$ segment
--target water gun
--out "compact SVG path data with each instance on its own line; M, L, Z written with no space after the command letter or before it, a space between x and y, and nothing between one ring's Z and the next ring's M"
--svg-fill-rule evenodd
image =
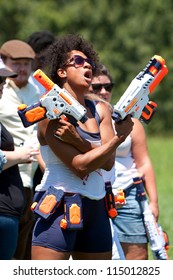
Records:
M165 76L168 72L168 68L165 64L165 60L160 56L154 55L146 66L132 81L116 105L113 106L113 113L112 118L117 122L124 119L129 113L133 118L136 118L148 124L156 111L157 105L154 101L149 101L148 95L152 93L155 88Z
M64 89L60 88L57 84L53 83L48 77L42 70L38 69L33 75L36 80L46 89L46 93L42 96L39 102L29 106L25 104L21 104L18 108L18 113L25 128L46 118L53 119L60 118L61 115L65 115L66 119L76 126L78 120L83 123L87 120L86 113L86 109L72 96Z
M168 235L156 221L149 207L148 201L146 195L143 184L142 179L138 178L134 178L134 184L139 184L137 187L137 195L139 199L142 212L143 212L145 228L150 245L151 250L155 259L160 260L169 260L168 254L167 252L169 248L169 240Z

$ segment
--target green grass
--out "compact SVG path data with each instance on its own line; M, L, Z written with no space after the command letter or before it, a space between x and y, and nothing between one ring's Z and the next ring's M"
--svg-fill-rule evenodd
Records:
M168 251L169 258L173 261L173 138L169 137L153 137L149 136L147 142L148 140L148 146L149 152L155 171L156 176L158 193L159 197L159 222L163 229L167 232L169 236L170 248ZM150 253L150 259L153 259L151 252Z

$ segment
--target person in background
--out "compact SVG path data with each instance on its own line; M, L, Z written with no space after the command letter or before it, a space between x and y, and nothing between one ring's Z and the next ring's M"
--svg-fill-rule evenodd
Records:
M47 30L42 30L44 31L37 31L32 33L26 40L27 43L31 46L34 51L36 55L34 60L32 62L32 72L29 78L29 81L35 85L37 85L40 92L40 96L45 93L45 88L33 77L33 73L38 69L42 69L44 72L44 70L46 67L46 57L47 51L51 44L53 44L56 40L56 36L51 32Z
M43 70L43 72L46 67L46 57L47 51L50 46L50 45L54 43L56 39L55 35L52 32L45 30L41 31L38 31L34 32L27 38L26 42L31 46L34 51L36 55L32 62L32 70L31 74L29 78L29 82L33 83L36 87L37 86L41 96L46 92L45 88L33 77L33 73L38 69L42 69ZM33 189L35 190L36 185L39 184L42 178L43 174L43 169L42 171L39 165L38 165L33 178Z
M111 112L108 105L103 102L93 102L89 99L85 99L85 94L88 93L93 74L97 69L97 54L91 45L79 35L75 34L70 34L58 38L55 44L52 45L49 50L50 78L53 82L68 91L86 110L86 122L77 121L77 126L75 126L62 117L60 119L50 120L46 119L38 123L38 136L41 147L41 151L46 167L41 183L37 186L34 198L34 202L38 202L51 185L56 193L63 192L63 199L48 221L38 216L33 230L32 247L32 260L48 259L57 260L69 259L71 255L75 259L111 259L112 251L112 241L110 225L105 203L105 184L101 172L101 168L109 170L114 162L116 148L127 136L132 131L133 123L130 116L124 121L117 125L117 136L114 132L111 119ZM74 214L73 218L77 218L77 228L69 229L64 219L66 202L70 199L74 201L73 205L77 203L80 207L84 224L80 223L80 215ZM75 227L73 219L71 226ZM76 137L80 135L83 137Z
M134 185L133 178L138 177L141 175L143 179L145 188L150 202L150 208L157 222L159 213L158 202L158 198L155 175L151 160L150 159L147 147L147 142L144 127L138 119L133 119L134 124L133 129L129 136L125 140L116 150L115 164L112 170L112 177L115 178L113 184L112 183L113 190L120 189L125 190L126 200L126 204L117 210L119 215L112 221L113 230L118 232L118 238L120 242L127 260L148 260L148 241L144 224L143 217L137 195L137 185ZM108 102L111 102L112 93L111 91L112 79L108 70L104 65L100 65L100 69L99 74L93 77L92 83L90 88L91 92L98 95Z
M18 106L23 103L27 105L27 106L39 101L39 92L35 86L28 81L30 75L32 70L32 62L35 57L35 53L28 43L17 39L4 42L0 49L0 54L5 65L12 70L17 73L17 77L14 78L10 77L6 79L6 83L4 86L2 99L0 105L0 118L2 123L9 131L13 137L15 148L22 146L25 147L30 147L39 152L39 145L37 137L37 126L35 125L25 128L17 112ZM30 245L32 241L28 239L33 226L34 217L30 209L30 206L32 202L33 194L33 175L38 165L39 161L41 165L41 156L38 154L30 164L20 164L19 167L21 177L23 183L26 200L26 204L19 225L19 234L18 243L15 255L16 259L31 259L31 247L27 247L28 241Z
M21 147L15 148L13 138L11 135L0 121L0 260L9 260L13 258L16 249L18 237L18 232L19 220L22 215L25 203L25 199L22 180L19 171L18 164L23 163L31 163L33 159L33 156L37 154L32 148L26 147ZM0 98L1 100L4 83L7 77L15 78L18 75L12 71L5 66L1 58L0 59Z
M92 83L92 86L90 86L90 91L92 94L94 93L106 102L111 103L112 95L112 90L114 86L114 83L112 77L105 66L101 65L97 73L93 79L95 82ZM112 251L112 259L117 260L124 260L125 258L121 245L118 238L117 231L114 226L112 222L112 219L110 219L112 234L112 244L113 242ZM105 182L111 181L109 182L113 185L115 178L115 174L114 170L114 166L111 171L107 172L108 171L103 171L103 174Z

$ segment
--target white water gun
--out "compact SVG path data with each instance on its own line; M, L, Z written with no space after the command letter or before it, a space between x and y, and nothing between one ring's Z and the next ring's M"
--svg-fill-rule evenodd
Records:
M113 106L113 113L112 118L117 122L124 119L128 114L135 118L139 119L145 123L149 123L157 107L156 103L152 101L149 101L149 94L151 94L155 88L160 82L168 72L168 68L165 64L165 60L160 56L154 55L146 66L132 81L116 105Z
M18 108L18 113L25 128L33 124L46 118L50 119L54 119L58 118L62 115L65 115L67 120L69 120L72 124L76 125L78 120L83 123L87 120L86 113L86 109L71 95L64 89L60 88L57 84L53 83L49 78L42 70L38 69L33 75L36 80L43 86L44 86L47 91L41 98L39 102L36 103L29 106L25 104L21 104Z

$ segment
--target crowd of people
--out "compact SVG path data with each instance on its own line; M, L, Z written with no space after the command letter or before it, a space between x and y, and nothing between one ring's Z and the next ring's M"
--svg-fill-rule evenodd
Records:
M57 37L49 31L39 31L32 34L24 41L15 39L5 42L0 48L0 96L2 95L0 102L0 183L1 187L0 202L0 259L35 260L66 260L71 258L75 260L128 259L126 260L148 259L148 241L144 225L143 217L137 195L137 186L132 179L140 176L149 198L151 210L157 220L159 215L157 190L155 175L147 149L146 135L143 127L139 120L132 118L129 114L123 121L115 122L112 118L112 91L115 84L107 68L100 63L99 56L90 43L78 34L70 34ZM45 71L51 80L65 90L86 110L85 121L79 120L74 123L68 122L68 116L62 114L60 118L51 120L47 118L28 127L24 127L17 111L18 106L22 104L31 105L39 101L45 90L41 85L34 80L32 74L37 68ZM126 201L125 205L117 209L118 216L110 220L107 209L105 184L108 180L111 184L113 193L118 189L124 190ZM40 208L39 213L34 214L30 206L34 204L45 207L46 200L50 195L59 200L54 211ZM50 208L51 201L47 204Z

